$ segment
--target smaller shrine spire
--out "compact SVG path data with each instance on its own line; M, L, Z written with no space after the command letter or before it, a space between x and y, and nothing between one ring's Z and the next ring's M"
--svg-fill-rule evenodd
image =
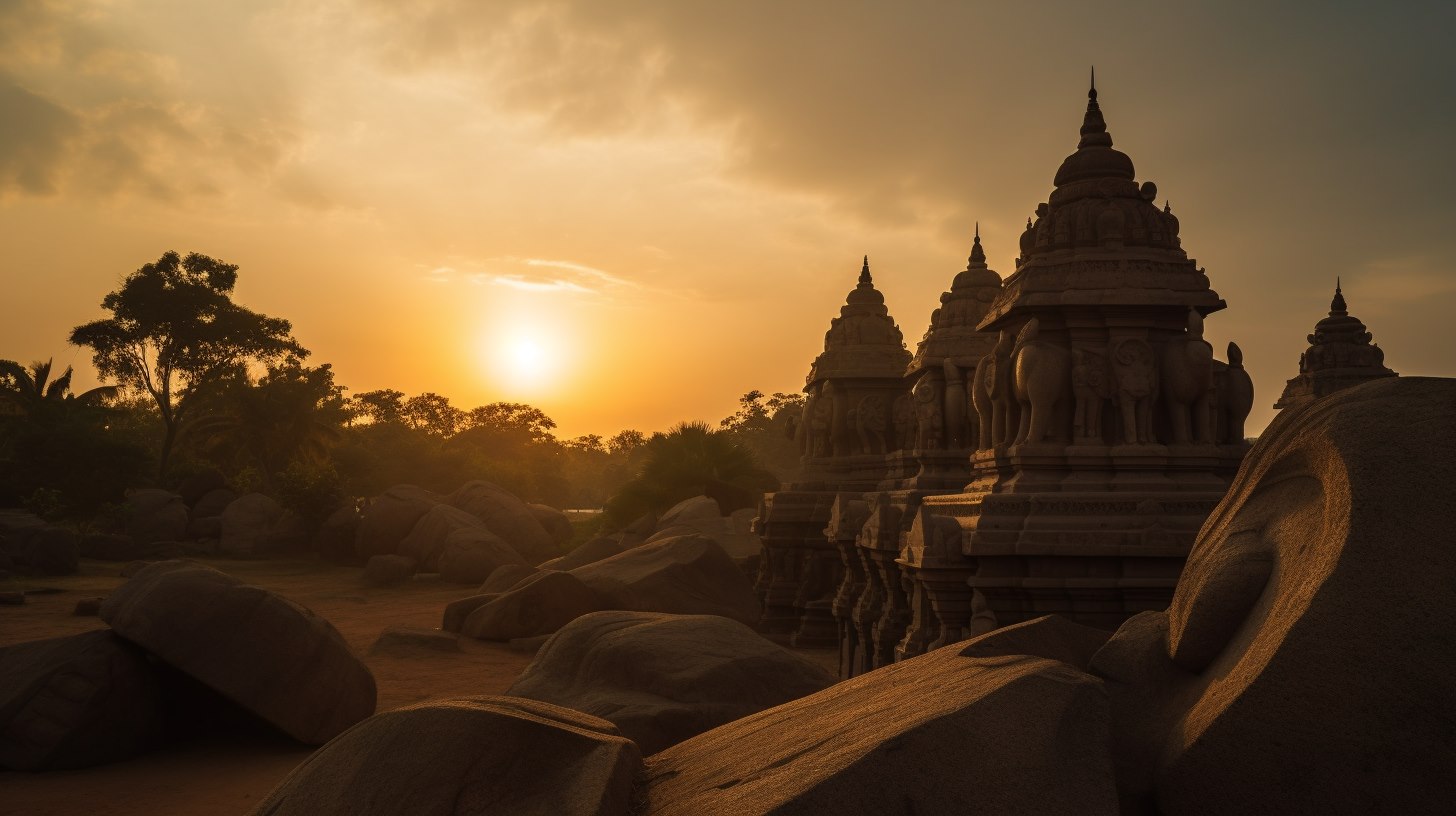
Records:
M1335 293L1331 303L1330 312L1330 316L1346 316L1348 313L1347 305L1342 293L1339 275L1337 278L1337 284Z
M986 261L986 257L980 241L979 232L979 223L976 222L972 249L969 258L970 265L984 265Z
M1081 138L1078 145L1078 149L1090 147L1112 147L1112 137L1108 134L1106 123L1098 103L1098 95L1095 86L1095 66L1092 71L1092 79L1088 93L1088 104L1081 130Z
M867 254L864 257L863 264L858 283L858 287L872 287L873 285Z

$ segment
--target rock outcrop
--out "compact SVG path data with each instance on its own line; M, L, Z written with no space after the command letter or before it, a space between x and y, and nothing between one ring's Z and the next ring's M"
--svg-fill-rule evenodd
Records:
M569 623L549 639L506 694L552 703L610 720L648 756L709 729L829 687L837 679L827 671L762 637L746 625L718 616L609 611L584 615Z

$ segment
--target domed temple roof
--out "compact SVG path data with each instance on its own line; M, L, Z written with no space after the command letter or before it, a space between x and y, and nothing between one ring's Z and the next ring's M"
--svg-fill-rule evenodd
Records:
M1317 322L1314 332L1307 337L1310 346L1299 358L1299 375L1289 381L1275 408L1290 408L1369 380L1399 375L1384 365L1384 352L1373 342L1373 336L1359 319L1350 314L1338 280L1328 316Z
M866 255L857 285L848 294L838 317L832 319L830 329L826 332L824 351L816 358L806 379L811 384L819 380L833 378L873 378L902 376L910 359L901 331L890 316L882 294L874 287Z
M1001 290L1002 276L988 268L977 225L967 268L955 276L950 290L940 295L941 306L935 310L925 334L917 349L906 373L913 374L926 368L940 366L946 359L972 365L995 344L995 335L976 331L977 327Z

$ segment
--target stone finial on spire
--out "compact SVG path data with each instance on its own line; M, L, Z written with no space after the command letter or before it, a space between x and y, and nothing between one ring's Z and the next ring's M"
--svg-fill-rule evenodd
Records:
M1330 312L1330 316L1344 316L1348 314L1347 305L1342 293L1339 276L1337 276L1337 285L1335 293L1331 303Z
M969 259L970 265L984 265L986 261L986 257L980 241L979 232L979 223L976 221L972 250Z
M872 287L873 285L867 254L864 257L863 264L858 283L859 287Z
M1095 86L1095 68L1094 66L1088 94L1088 104L1081 130L1081 139L1078 145L1079 149L1089 147L1111 147L1113 143L1097 100L1098 95Z

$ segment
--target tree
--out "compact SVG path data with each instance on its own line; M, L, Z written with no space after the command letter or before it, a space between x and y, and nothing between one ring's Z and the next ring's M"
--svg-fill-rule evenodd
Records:
M390 389L382 389L358 394L348 400L350 416L367 418L371 423L403 422L404 395L401 391Z
M73 370L69 367L58 377L51 381L52 361L35 361L27 368L12 360L0 360L0 402L17 413L33 417L48 409L68 404L96 407L119 392L116 386L100 386L79 394L69 393Z
M244 371L250 363L269 363L290 355L303 358L309 353L291 337L290 322L254 312L234 303L230 296L236 284L238 267L194 252L183 258L171 250L128 276L120 288L107 294L101 304L112 316L74 328L69 342L92 349L94 364L103 377L115 378L122 386L146 392L157 405L165 430L159 458L159 474L165 476L177 434L191 412L192 396Z
M720 422L720 428L733 434L752 451L762 464L783 479L798 470L800 454L792 439L792 423L797 421L806 398L804 394L776 393L767 396L755 389L740 397L738 412Z
M466 413L450 405L448 398L432 392L426 392L409 399L403 403L400 414L404 422L411 427L439 438L453 436L465 419Z
M711 494L732 504L745 505L749 497L778 488L778 479L760 466L754 454L730 432L712 429L704 423L682 423L666 433L654 433L643 448L644 455L639 473L605 504L603 529L621 528L647 512L660 514L679 502L697 495Z

